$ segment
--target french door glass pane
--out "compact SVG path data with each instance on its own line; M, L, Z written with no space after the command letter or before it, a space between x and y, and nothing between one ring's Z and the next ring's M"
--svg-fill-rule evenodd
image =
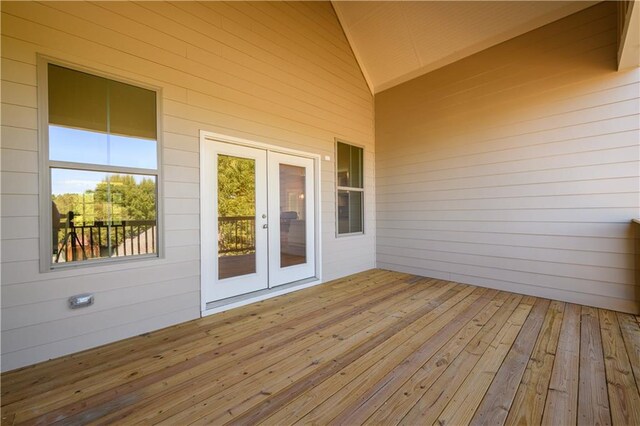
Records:
M255 160L223 155L218 155L218 274L218 278L222 279L249 274L256 273L255 228L256 205L255 200Z
M305 168L291 165L280 164L279 176L280 180L280 246L281 250L280 263L281 268L302 264L306 263L306 244L305 179Z

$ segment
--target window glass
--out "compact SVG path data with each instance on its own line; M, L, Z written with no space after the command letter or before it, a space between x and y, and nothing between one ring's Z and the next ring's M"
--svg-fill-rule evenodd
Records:
M337 154L338 186L344 187L363 188L363 183L362 171L363 167L362 148L349 145L344 143L338 142L337 145Z
M349 175L350 179L348 186L358 188L363 188L363 164L362 153L364 149L352 146L350 148L350 171Z
M151 169L157 168L157 142L153 140L109 134L81 129L49 125L49 156L51 160L84 163Z
M281 268L307 263L306 252L306 217L305 168L286 164L280 164L279 178L280 194L280 253L281 251L280 264Z
M359 147L354 146L341 142L337 142L336 156L337 174L337 234L343 234L362 233L364 229L363 222L363 200L364 196L363 173L363 149Z
M108 135L105 133L65 127L53 125L49 125L49 156L50 160L83 163L108 164Z
M350 156L350 149L349 145L338 142L337 145L337 178L338 186L349 187Z
M225 155L218 155L218 186L217 190L218 208L218 278L223 279L255 273L257 269L255 249L256 228L255 220L256 210L256 191L255 160Z
M349 220L350 232L363 232L362 222L363 204L362 200L363 196L363 192L349 191Z
M49 64L48 94L49 98L49 160L153 169L157 168L156 113L155 92L55 65Z
M48 64L48 99L49 123L62 126L149 139L157 139L156 95L154 91L63 67Z
M80 128L104 133L108 131L107 107L108 103L108 80L103 78L52 64L48 64L48 104L49 124L58 125L74 128Z
M363 193L359 191L338 190L338 234L359 233L363 232L363 222L362 218L363 208L362 197Z
M53 265L95 259L158 254L157 216L158 153L156 92L146 89L53 64L47 64L48 152L52 224L51 235L51 257Z
M142 254L155 254L157 249L156 204L156 176L109 173L52 168L51 173L52 195L51 193L53 251L52 252L52 263L62 263L100 258L121 257Z

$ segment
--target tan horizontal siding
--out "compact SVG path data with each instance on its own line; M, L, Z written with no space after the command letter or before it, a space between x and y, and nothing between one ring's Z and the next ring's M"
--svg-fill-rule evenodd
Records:
M44 3L39 6L34 6L12 16L26 30L38 16L55 17L49 24L52 28L46 33L67 39L63 33L70 24L84 29L80 43L93 43L96 47L105 45L104 39L113 39L107 48L116 45L118 50L135 57L148 59L160 69L164 69L164 73L153 73L159 78L171 73L181 71L186 73L180 81L170 80L174 83L188 88L189 83L201 78L205 84L219 87L223 91L232 91L252 93L248 89L255 87L262 92L273 93L273 88L255 83L257 78L242 80L243 73L252 71L236 63L230 62L236 58L229 55L221 55L212 48L221 47L219 49L243 58L247 56L258 58L254 64L255 69L263 69L260 65L267 66L277 64L279 73L274 73L264 77L271 82L279 77L287 85L286 90L290 91L296 81L310 95L322 94L330 99L334 108L340 104L334 100L338 97L345 97L338 91L331 91L321 85L312 73L319 73L316 66L307 65L308 60L287 57L290 51L288 46L282 47L260 37L256 34L250 39L257 45L217 27L208 20L213 11L207 16L207 20L189 13L181 12L181 6L167 3L148 5L141 3L135 11L128 11L129 16L138 20L131 25L139 25L143 21L149 27L151 15L158 14L165 18L162 22L163 28L172 28L172 37L189 39L195 33L196 39L187 44L202 50L217 53L212 59L210 66L199 66L195 57L190 57L186 60L185 55L166 52L163 46L154 46L136 39L122 31L128 31L129 26L121 26L116 30L106 27L110 15L96 6L86 5L80 8L72 3L63 3L65 11L55 9L63 6ZM100 13L104 20L96 21L95 12ZM260 48L262 43L268 43L273 49ZM288 81L281 77L284 72L293 79ZM364 98L360 103L360 107L367 107L367 102ZM85 11L89 8L96 9L92 14ZM126 10L127 6L123 5L114 6ZM318 86L322 86L316 93L311 92ZM340 78L330 80L335 84ZM359 90L361 95L365 94L365 90ZM8 23L13 23L12 19L7 19ZM296 65L303 68L297 70ZM354 101L352 96L348 101ZM327 78L325 71L323 78ZM227 65L224 69L221 65Z
M27 129L5 125L3 122L1 138L2 136L2 149L12 149L26 151L37 151L37 131L33 129Z
M418 220L412 221L395 221L380 221L388 232L399 231L423 230L436 231L446 231L471 235L469 232L491 234L506 234L560 236L594 237L605 238L628 238L630 229L627 223L610 223L548 222L508 222L504 221L484 222L470 220L454 222L448 221L431 221L427 222Z
M79 318L68 316L64 319L10 330L3 330L2 334L7 346L17 351L27 349L32 346L35 340L41 344L49 344L59 340L74 338L78 334L77 323L81 321L83 334L94 333L99 331L105 327L105 323L111 326L115 326L132 322L144 318L149 315L148 310L158 307L158 313L176 308L185 308L193 305L193 292L183 292L182 294L157 300L150 299L131 305L121 304L117 307L107 311L98 311L88 315L84 315Z
M42 301L55 296L63 284L68 291L77 291L71 294L77 294L86 283L81 282L86 276L86 270L76 269L62 272L55 278L45 279L32 267L38 263L30 260L22 262L8 262L3 265L3 288L15 286L15 291L7 292L2 302L7 307L16 304L24 304L23 300L32 292L39 291L32 296L34 301ZM184 277L199 269L198 261L194 261L182 256L157 266L153 261L140 260L137 264L132 262L124 264L115 271L113 267L100 266L94 268L91 275L103 278L96 282L94 288L116 288L121 285L125 286L131 283L149 283L160 280ZM114 282L108 282L110 278L114 278ZM189 254L189 248L185 252ZM181 253L177 252L176 256Z
M517 146L513 146L513 140L517 137L512 137L495 142L488 146L469 147L455 156L451 156L453 152L444 150L441 155L451 155L446 158L440 158L437 152L432 153L428 160L420 162L414 157L412 162L402 165L401 162L407 162L407 158L397 160L399 164L383 162L379 167L379 177L402 175L417 170L421 167L428 166L430 170L443 170L455 168L458 164L461 157L465 157L471 163L482 165L494 165L504 163L515 162L519 160L548 159L558 156L569 156L582 153L597 152L605 154L610 149L612 141L615 141L617 147L635 147L637 126L632 125L631 120L619 120L616 124L628 124L628 128L617 128L615 132L561 140L542 140L532 138L532 145L522 144L523 140ZM637 100L634 104L630 103L627 105L637 110ZM633 88L629 87L626 91L632 93ZM532 154L539 156L531 158Z
M639 290L635 282L630 220L640 214L640 71L615 72L615 5L605 2L376 95L377 262L380 267L591 305L635 312L640 311Z
M561 277L605 282L613 285L620 284L621 288L633 280L634 269L585 265L583 260L578 258L570 260L573 263L563 263L558 261L535 259L522 259L507 255L495 256L490 255L491 247L487 248L486 253L476 254L469 254L457 252L434 250L427 248L420 248L410 245L393 245L378 243L378 253L384 255L420 259L427 257L434 261L494 268L498 270L526 272Z
M574 248L560 248L555 245L549 244L554 248L544 247L535 247L531 245L522 246L506 244L496 244L488 245L482 242L473 243L466 239L462 242L456 242L455 234L451 239L444 236L439 239L425 239L418 235L414 238L378 235L378 248L395 249L414 249L418 251L427 250L439 253L464 254L493 257L507 260L516 259L556 263L571 267L575 265L596 266L611 268L619 268L626 271L632 259L633 253L615 253L603 251L594 251L580 250L581 244L576 244ZM621 242L614 240L611 245L619 246ZM581 251L578 258L576 251Z
M101 346L106 341L116 341L144 333L149 330L166 327L190 320L198 316L199 312L197 307L190 306L185 308L179 308L174 311L168 309L166 305L167 299L164 304L148 306L149 310L158 311L159 313L140 319L116 325L109 324L98 332L93 331L85 332L81 330L73 337L39 345L36 350L21 350L3 353L3 362L7 365L28 365L40 362L43 353L57 354L62 353L73 353L81 351L89 347ZM169 300L171 307L178 307L178 303L173 303Z
M436 220L465 221L469 220L482 221L508 221L531 222L599 222L608 221L629 223L629 220L637 215L637 207L627 208L593 208L571 209L551 209L541 208L537 209L515 208L506 210L498 209L479 209L457 210L423 211L418 214L421 220ZM390 212L378 210L377 217L384 220L416 220L416 212L408 211Z
M191 319L199 315L200 222L199 201L199 130L207 130L331 157L321 163L321 216L325 275L334 278L374 267L374 102L330 3L252 3L80 2L4 2L2 8L2 298L3 316L2 369L10 369ZM37 100L36 57L38 53L123 78L162 88L162 173L164 229L161 235L165 248L163 258L44 273L39 273ZM335 239L334 142L335 136L365 146L367 195L367 236L357 240ZM71 312L66 306L68 296L93 291L97 302L90 308ZM340 268L332 268L339 259Z
M516 197L527 199L545 197L567 197L597 194L602 195L617 193L632 193L635 189L638 180L634 177L619 177L621 178L579 180L575 181L551 182L515 185L506 184L501 186L474 187L473 198L469 197L468 191L471 187L456 189L425 189L412 192L399 190L387 196L385 203L390 203L411 201L415 199L415 194L428 194L429 199L435 201L468 199L472 200L492 198L496 199Z
M143 285L137 284L133 286L107 290L95 293L99 301L91 313L81 310L77 310L72 313L74 318L92 314L101 311L105 311L127 305L134 305L147 300L155 300L180 295L186 292L199 291L200 285L198 275L189 277L159 281ZM61 320L68 317L65 298L60 298L59 303L53 304L49 301L38 303L29 303L22 305L16 305L9 308L3 308L6 321L3 321L2 329L6 330L38 324L42 321L47 322ZM152 292L151 299L145 293Z
M38 193L38 173L18 172L8 172L2 171L0 174L0 178L2 181L2 192L6 194L19 194L23 195L36 194Z

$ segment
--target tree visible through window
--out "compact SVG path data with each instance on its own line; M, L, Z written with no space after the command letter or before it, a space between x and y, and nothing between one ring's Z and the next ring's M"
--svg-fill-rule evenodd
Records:
M140 255L158 255L157 209L158 157L156 91L143 88L48 63L47 67L48 153L47 163L51 202L51 263L56 264L106 258L117 258Z
M218 253L220 257L244 255L255 253L255 160L224 155L218 155ZM224 271L220 268L220 278L226 278ZM247 273L254 273L255 269L250 269ZM251 267L255 268L255 261Z

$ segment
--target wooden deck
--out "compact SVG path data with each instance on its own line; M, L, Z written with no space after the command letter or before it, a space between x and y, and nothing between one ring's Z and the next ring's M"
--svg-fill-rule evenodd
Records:
M2 423L149 423L184 425L192 423L285 425L293 423L334 424L514 424L640 424L640 319L632 315L379 270L373 270L319 286L2 375Z

